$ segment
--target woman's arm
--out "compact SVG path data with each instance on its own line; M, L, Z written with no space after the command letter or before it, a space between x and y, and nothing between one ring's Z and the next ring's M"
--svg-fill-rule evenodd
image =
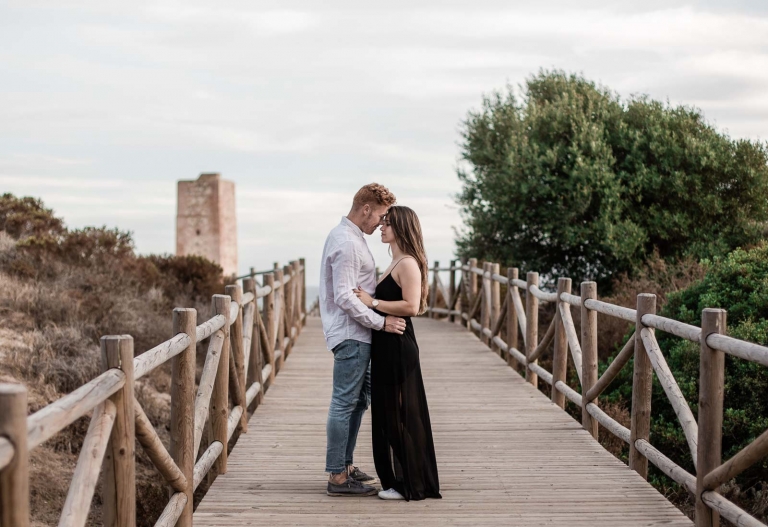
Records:
M399 284L402 290L403 300L397 301L389 301L379 300L379 305L375 308L380 312L396 316L416 316L419 310L421 293L421 274L417 262L412 258L408 257L401 261L392 272L393 279ZM355 288L355 293L365 305L372 308L372 303L373 299L367 293Z

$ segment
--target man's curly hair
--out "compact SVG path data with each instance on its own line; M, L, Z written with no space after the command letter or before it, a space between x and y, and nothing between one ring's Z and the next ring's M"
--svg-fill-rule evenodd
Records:
M396 198L389 189L377 183L372 183L361 187L355 195L353 202L353 208L357 210L367 204L369 205L390 207L396 203Z

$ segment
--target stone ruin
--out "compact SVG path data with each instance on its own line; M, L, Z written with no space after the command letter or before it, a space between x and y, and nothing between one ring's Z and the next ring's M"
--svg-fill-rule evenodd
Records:
M235 182L225 180L217 173L204 173L196 180L178 181L177 198L176 243L176 254L180 256L185 255L197 255L202 256L221 265L225 275L237 274L238 267L237 234L235 200Z

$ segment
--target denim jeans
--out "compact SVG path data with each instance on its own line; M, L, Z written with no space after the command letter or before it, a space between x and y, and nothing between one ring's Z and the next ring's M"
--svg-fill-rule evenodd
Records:
M353 454L362 418L370 403L370 364L371 344L354 340L345 340L333 349L334 361L332 397L327 420L327 440L326 471L334 474L343 473L347 466L353 464Z

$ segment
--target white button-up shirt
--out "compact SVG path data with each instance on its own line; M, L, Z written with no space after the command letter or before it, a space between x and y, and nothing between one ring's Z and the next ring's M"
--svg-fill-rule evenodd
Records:
M367 343L371 343L371 329L383 330L385 318L367 307L363 303L352 291L358 286L373 297L375 291L376 283L375 262L360 228L344 216L339 225L332 230L326 239L321 263L319 303L324 333L329 351L345 340L350 339Z

